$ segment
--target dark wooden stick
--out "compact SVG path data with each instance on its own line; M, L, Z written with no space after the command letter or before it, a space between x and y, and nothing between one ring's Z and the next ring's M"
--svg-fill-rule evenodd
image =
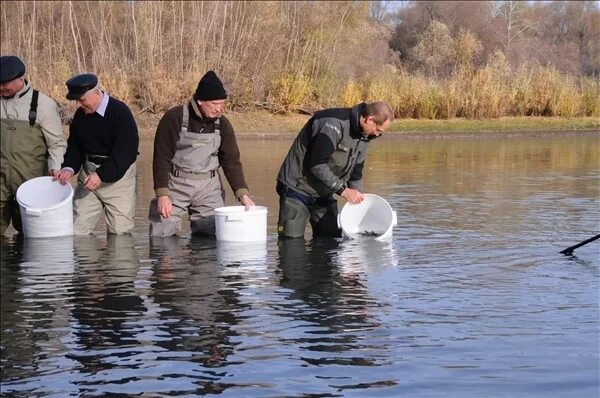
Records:
M573 246L567 248L560 252L561 253L565 255L571 255L573 251L574 250L584 245L600 238L600 234L593 237L579 243Z

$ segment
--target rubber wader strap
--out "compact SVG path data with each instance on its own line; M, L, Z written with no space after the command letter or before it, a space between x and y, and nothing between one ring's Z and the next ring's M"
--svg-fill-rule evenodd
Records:
M32 94L31 105L30 103L29 122L29 123L32 128L35 124L37 116L37 112L38 102L39 91L34 89Z
M189 114L188 105L186 104L184 104L183 109L183 116L182 123L181 132L186 132L188 131L189 121Z
M218 135L220 135L220 118L217 118L214 124L214 133Z

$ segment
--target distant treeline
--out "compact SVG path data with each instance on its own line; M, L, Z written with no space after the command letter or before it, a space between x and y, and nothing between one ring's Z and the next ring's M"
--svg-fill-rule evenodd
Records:
M600 116L600 12L596 2L555 2L483 1L477 2L251 1L190 2L184 1L1 1L0 52L19 56L27 63L29 81L66 106L64 81L77 72L94 72L100 77L102 85L113 95L145 112L159 113L190 98L201 75L211 68L222 77L230 94L231 108L261 107L274 112L310 112L322 107L351 105L357 102L382 99L389 101L401 118L486 118L527 115L562 116Z

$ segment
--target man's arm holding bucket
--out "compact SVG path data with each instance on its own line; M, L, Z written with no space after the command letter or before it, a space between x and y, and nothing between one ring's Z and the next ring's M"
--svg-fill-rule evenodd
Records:
M335 193L351 203L360 203L363 199L363 195L360 191L348 186L338 177L333 172L328 164L335 151L337 133L332 122L327 123L323 122L320 124L314 122L313 129L317 129L317 133L314 133L310 143L307 160L309 169L311 173L329 187Z

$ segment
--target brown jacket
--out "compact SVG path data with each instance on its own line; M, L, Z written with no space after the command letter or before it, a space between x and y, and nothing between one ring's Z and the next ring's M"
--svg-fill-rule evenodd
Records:
M183 106L177 106L168 110L163 116L158 125L154 141L153 168L153 176L155 193L156 197L169 195L168 185L171 168L171 161L175 154L178 137L181 130L183 114ZM220 125L221 144L218 151L219 164L237 199L245 194L249 194L240 159L240 154L233 127L226 117L222 115ZM188 106L190 118L188 131L193 132L212 133L214 129L214 119L203 119L194 99L184 106Z

